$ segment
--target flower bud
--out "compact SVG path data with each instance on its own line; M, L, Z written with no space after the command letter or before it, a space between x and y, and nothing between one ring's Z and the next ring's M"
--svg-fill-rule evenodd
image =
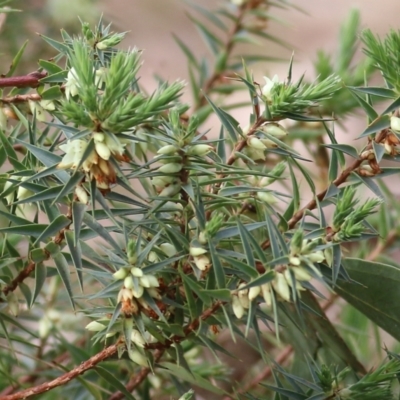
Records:
M157 154L168 155L174 154L178 151L177 150L176 146L172 145L168 145L161 147L157 152Z
M107 327L106 326L96 321L93 321L86 325L85 329L90 330L88 331L93 331L98 332L103 330Z
M191 256L196 257L204 254L208 252L209 251L205 249L200 247L190 247L189 252Z
M390 128L395 131L399 131L400 133L400 118L395 116L391 116L390 121Z
M248 138L247 143L249 146L255 149L260 150L264 150L267 148L263 142L258 138L254 136L252 136Z
M248 294L249 293L249 289L240 290L242 286L243 287L247 285L245 283L241 283L238 288L238 297L242 306L246 309L248 309L250 305Z
M139 277L139 278L143 276L143 272L141 268L136 267L132 267L130 271L133 276L138 277Z
M128 275L124 280L124 284L125 288L129 289L133 289L135 285L134 284L133 277L130 275Z
M295 266L299 266L301 264L301 260L297 257L292 256L292 257L289 258L290 265L291 264Z
M204 255L196 256L194 258L194 262L196 266L199 270L203 271L207 270L210 266L210 260L207 255L202 254Z
M262 131L266 133L279 139L283 138L283 137L287 136L288 133L287 132L280 124L270 123L266 125L265 125L262 127Z
M308 271L306 269L299 267L295 268L290 269L293 271L293 272L295 276L296 280L301 281L308 281L312 278Z
M95 149L97 153L101 158L105 160L109 160L110 156L111 156L111 152L109 148L105 143L97 141L95 141Z
M241 303L239 299L235 294L232 299L232 308L235 315L238 319L241 319L244 314L245 309L244 308Z
M162 173L171 173L169 174L177 173L181 171L183 167L183 165L178 163L169 163L159 167L158 171Z
M144 287L140 285L136 288L135 287L131 289L132 293L135 298L141 298L144 292ZM143 279L143 276L142 278L139 279Z
M47 338L49 334L52 327L52 323L51 322L47 317L48 316L44 316L44 317L40 319L38 329L38 333L40 338L43 339Z
M276 276L276 280L272 283L274 283L274 287L276 291L284 300L289 301L290 301L290 291L289 286L285 278L282 273L277 273Z
M168 243L162 243L159 247L161 251L163 251L168 257L172 257L176 255L177 252L175 247L172 244Z
M277 203L278 201L275 196L270 193L272 192L257 192L257 198L262 201L268 204L272 205Z
M262 88L262 94L266 101L271 102L272 102L272 99L271 92L276 83L280 82L279 81L279 79L277 75L273 75L275 76L272 79L272 80L265 76L264 75L264 79L266 83Z
M202 156L206 155L207 154L214 149L213 148L213 147L207 144L198 144L198 145L191 146L187 152L187 155Z
M306 257L312 262L315 263L320 263L324 261L325 259L324 253L320 250L307 255Z
M89 200L88 194L87 193L85 189L84 189L80 186L76 186L75 191L75 193L80 203L85 204L87 204Z
M105 136L103 133L97 132L93 132L92 136L94 140L94 141L99 142L104 142Z
M267 283L261 286L262 295L264 299L266 304L268 307L272 305L272 298L271 291L271 287L269 283Z
M151 274L147 274L146 276L150 285L150 287L159 287L159 282L156 276Z
M248 297L250 301L254 300L261 292L261 287L259 286L254 286L249 289Z
M123 268L121 268L113 274L113 278L117 280L121 280L126 278L128 274L128 273L127 269Z
M172 184L164 188L159 194L160 197L171 197L176 195L181 189L181 183L174 183L176 184Z

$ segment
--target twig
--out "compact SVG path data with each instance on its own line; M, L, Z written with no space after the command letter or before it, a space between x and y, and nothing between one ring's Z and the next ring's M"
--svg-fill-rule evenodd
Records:
M40 80L47 76L47 72L41 72L37 71L27 75L21 76L8 77L0 78L0 88L7 87L16 87L21 88L28 87L37 88L40 84Z
M24 269L20 271L18 275L8 284L2 289L3 294L6 295L11 292L15 290L19 284L23 282L31 273L35 268L36 264L32 261L28 263L28 264Z
M25 399L32 396L42 393L46 392L54 388L65 384L87 371L93 368L98 364L116 354L118 350L118 343L106 348L102 351L81 364L67 373L49 382L44 383L35 387L29 388L11 395L4 396L1 400L14 400Z
M126 386L127 391L132 392L137 386L141 384L151 371L151 369L147 367L143 367L139 373L139 374L135 375L131 378ZM164 349L160 349L155 352L154 359L154 363L158 362L161 358L165 351ZM124 398L124 394L121 392L117 392L112 395L109 399L110 400L120 400Z
M42 98L39 94L35 93L30 93L32 94L17 95L0 99L0 102L5 104L26 102L30 100L33 101L40 101Z

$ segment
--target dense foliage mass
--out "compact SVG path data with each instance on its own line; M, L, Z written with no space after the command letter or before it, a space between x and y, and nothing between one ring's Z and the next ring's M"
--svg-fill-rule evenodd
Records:
M0 121L1 206L0 309L0 398L11 400L39 395L40 399L189 399L194 397L212 399L398 399L400 319L398 312L400 270L390 251L398 241L399 204L393 191L398 175L400 120L400 32L392 31L382 40L369 31L358 32L359 14L353 11L341 29L339 51L334 58L321 51L315 63L316 80L293 79L295 62L289 59L287 78L252 76L251 63L272 61L266 54L235 55L236 44L269 41L289 46L268 33L268 22L276 6L290 8L289 1L234 0L211 12L195 4L192 18L213 56L202 58L181 39L175 40L188 59L189 83L158 80L158 88L151 94L140 84L141 50L122 50L123 33L115 33L101 21L94 27L83 21L80 36L71 36L63 30L59 41L43 36L53 53L51 60L39 59L37 72L15 77L15 69L23 57L25 46L16 54L10 70L0 79L1 94ZM358 134L357 148L337 141L334 124L344 124L346 115L356 112L367 117L366 129ZM240 125L234 115L237 108L248 114L248 125ZM366 58L353 62L360 36ZM179 99L185 90L192 90L193 104L184 104ZM232 95L246 90L246 102L233 103ZM380 71L380 86L368 86L375 70ZM220 122L216 130L208 117L216 116ZM340 311L339 316L325 315L328 310ZM392 335L383 341L383 330Z

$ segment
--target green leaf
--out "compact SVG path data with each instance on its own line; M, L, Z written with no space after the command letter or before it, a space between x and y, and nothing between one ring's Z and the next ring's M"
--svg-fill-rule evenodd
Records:
M390 127L390 116L388 115L381 115L370 124L369 125L359 137L360 138L367 136L368 136L379 131Z
M60 216L50 223L42 233L36 240L34 244L33 243L34 246L40 242L41 241L45 242L44 241L48 238L58 233L64 228L70 224L71 224L71 220L67 217L64 215L60 215Z
M169 373L178 378L200 387L212 393L220 395L226 394L222 389L218 388L213 385L207 380L195 372L190 373L184 368L172 363L168 362L161 362L160 365L165 368L165 372Z
M116 378L114 369L110 367L110 371L100 366L96 366L93 370L109 384L116 389L122 393L123 393L126 399L135 400L133 396L125 387L120 381L120 380ZM109 372L113 370L113 373Z
M11 227L1 228L0 231L2 233L18 234L21 235L36 237L36 238L41 236L43 232L48 226L47 224L31 224L27 225L22 225Z
M46 70L49 74L54 74L63 71L61 67L60 67L56 64L52 62L50 62L46 60L40 59L38 62L41 67Z
M9 70L5 76L8 77L12 76L17 68L20 61L28 43L28 40L25 41L25 42L14 57L13 59Z
M231 300L231 296L230 291L229 289L216 289L208 290L204 289L206 290L201 290L201 294L202 292L203 294L211 297L211 299L218 299L223 301L227 301L227 302Z
M31 308L34 304L34 303L42 288L45 282L47 273L47 269L45 265L42 263L37 263L35 267L35 281L33 293L31 298L31 302L29 306Z
M53 100L58 99L63 96L60 88L59 86L53 86L48 89L42 92L41 95L42 100Z
M390 265L377 262L367 261L363 259L350 258L342 261L345 268L350 277L357 283L350 283L340 279L336 283L335 291L348 302L364 314L379 326L393 336L396 340L400 340L400 268L396 265Z
M80 242L75 240L75 232L70 231L66 231L65 234L66 241L69 249L74 266L75 267L81 289L83 292L83 284L82 263L82 253L81 249Z
M60 277L66 289L72 308L75 309L75 304L74 304L72 288L68 263L66 259L62 253L58 252L57 254L53 255L53 259Z
M359 156L357 150L353 147L349 145L343 144L325 144L324 146L329 148L332 149L340 151L342 153L348 154L354 158L358 159Z

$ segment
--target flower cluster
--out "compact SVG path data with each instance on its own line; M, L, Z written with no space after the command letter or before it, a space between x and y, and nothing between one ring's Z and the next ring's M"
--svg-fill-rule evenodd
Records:
M160 197L171 197L177 194L181 190L182 184L180 177L180 173L184 166L183 161L184 157L197 156L204 156L211 151L212 151L213 147L206 144L199 144L186 147L188 148L181 149L176 145L169 144L162 147L157 151L158 157L160 162L165 163L157 169L157 172L161 174L153 178L152 179L152 183Z
M280 298L286 301L290 301L293 290L299 295L304 288L301 283L311 281L313 275L317 276L321 276L320 271L316 268L315 263L322 263L325 259L325 253L321 250L316 250L319 241L303 239L303 232L299 229L293 236L290 245L289 263L286 265L279 265L275 267L273 280L264 284L247 288L247 283L240 283L237 289L232 292L232 306L234 314L237 318L241 318L244 314L245 310L249 308L251 302L261 295L264 299L267 306L271 306L274 293L278 294Z
M58 168L63 169L74 169L81 168L88 176L90 180L95 179L98 187L102 189L108 189L110 184L116 183L116 173L110 161L111 155L119 161L127 161L128 159L124 152L124 146L115 135L109 133L105 134L97 132L92 134L94 145L94 149L88 154L86 158L83 158L89 144L87 141L79 139L69 141L59 146L60 149L65 152L62 161L58 164Z
M287 131L280 124L274 123L269 123L264 125L258 129L257 134L247 136L247 145L244 150L244 154L250 158L255 161L261 160L265 160L265 151L269 148L275 148L279 146L273 139L282 139L287 135ZM245 134L249 131L250 127L248 126L243 129L243 133Z
M119 292L117 300L118 303L122 303L122 314L129 315L137 314L140 304L143 308L148 309L148 305L142 297L145 291L152 297L158 299L162 299L156 288L159 287L159 282L155 275L149 274L144 274L141 268L133 266L135 267L130 267L122 268L113 274L114 279L123 280L124 285Z

